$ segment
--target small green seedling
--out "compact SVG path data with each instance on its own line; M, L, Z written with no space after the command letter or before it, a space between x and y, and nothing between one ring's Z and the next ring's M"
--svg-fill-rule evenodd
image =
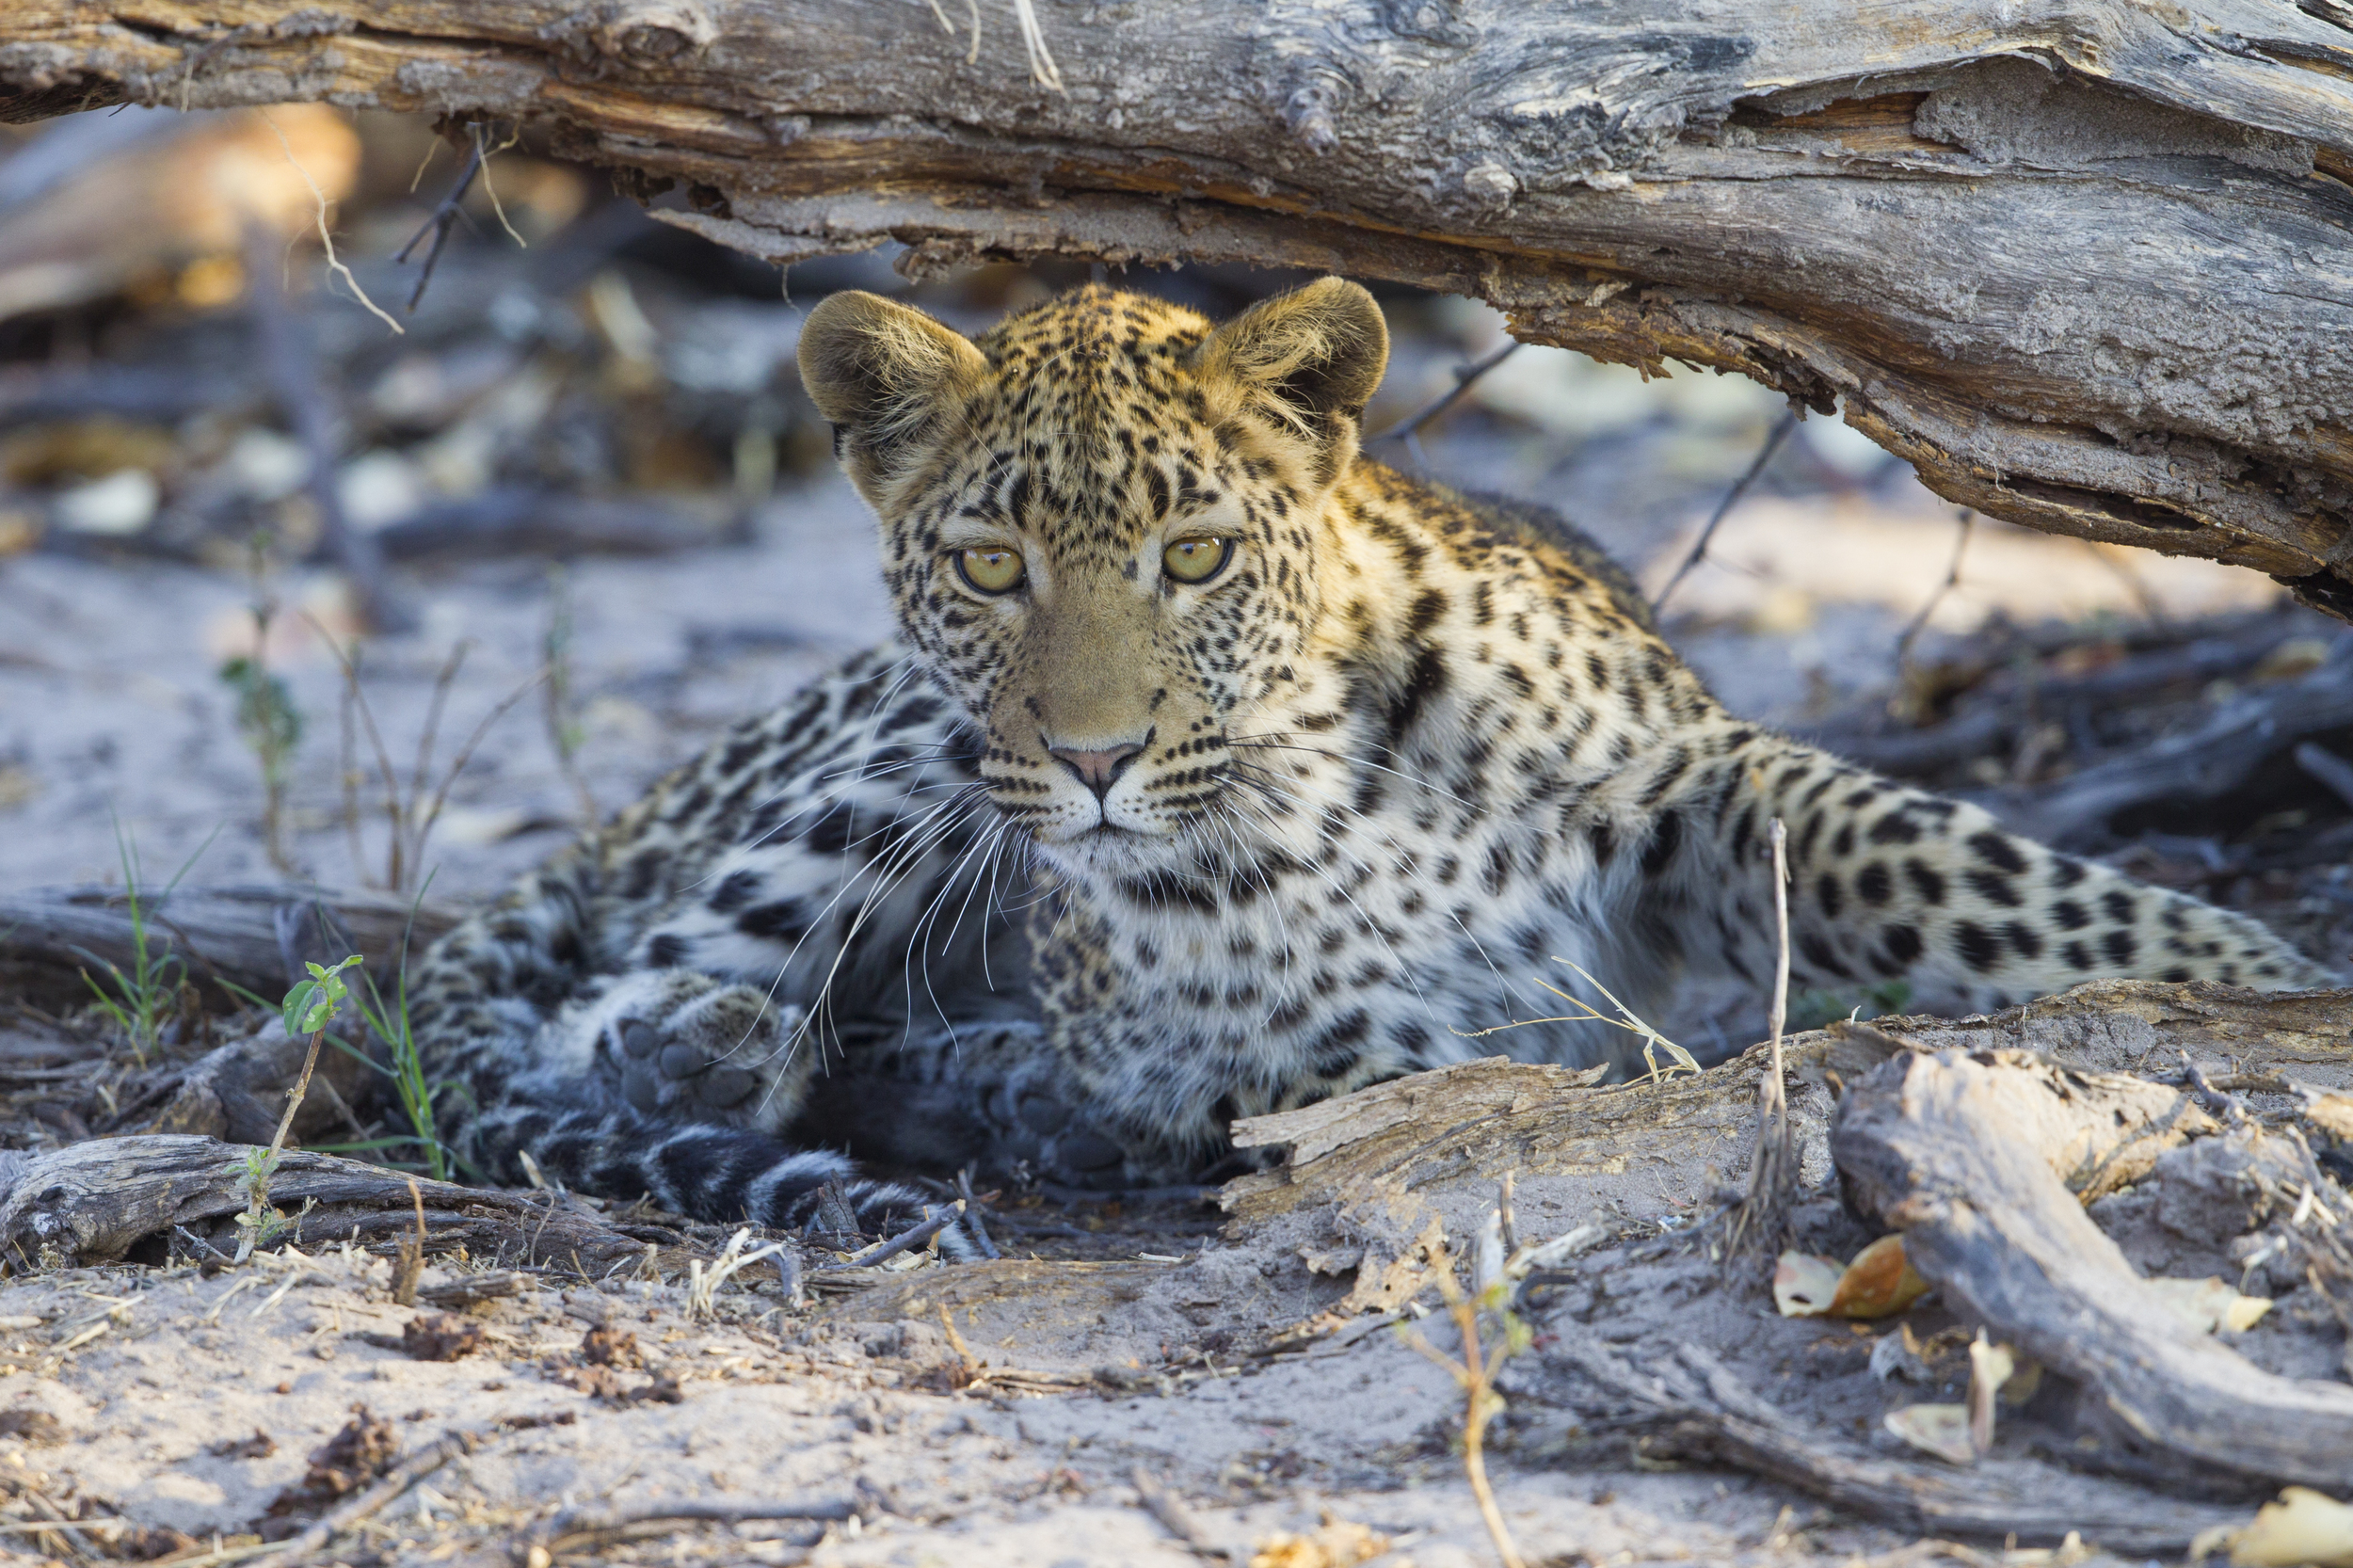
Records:
M281 1017L290 1039L310 1036L304 1062L267 1150L248 1149L242 1158L243 1171L238 1185L248 1193L248 1209L234 1219L242 1233L235 1261L244 1262L257 1245L266 1245L286 1228L288 1221L269 1204L269 1191L291 1125L305 1097L317 1063L325 1032L350 994L342 973L363 964L362 956L354 953L331 968L306 962L309 977L289 989L281 1004Z
M186 966L167 941L157 942L151 920L154 907L169 898L186 873L218 834L209 835L155 898L148 899L140 882L140 861L135 841L125 833L118 818L115 827L132 938L132 961L129 970L79 948L74 950L104 969L115 992L111 995L85 968L79 972L102 1009L128 1040L138 1065L146 1066L151 1051L159 1046L161 1030L168 1015L177 1006Z

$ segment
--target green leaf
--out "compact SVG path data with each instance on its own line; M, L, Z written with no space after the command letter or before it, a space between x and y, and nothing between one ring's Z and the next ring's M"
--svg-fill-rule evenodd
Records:
M329 969L316 963L305 963L313 978L300 982L288 992L282 1006L283 1021L289 1037L301 1037L319 1032L332 1021L341 1004L349 997L347 986L341 977L344 971L363 963L362 955L352 954Z
M287 994L282 1004L282 1017L286 1033L291 1037L297 1037L306 1032L300 1026L300 1020L317 986L317 981L305 980L294 986Z

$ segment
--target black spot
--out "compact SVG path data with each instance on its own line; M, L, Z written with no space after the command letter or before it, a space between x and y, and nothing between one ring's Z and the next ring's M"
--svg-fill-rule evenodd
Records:
M1885 866L1878 861L1866 863L1855 875L1856 893L1867 904L1874 906L1883 906L1893 895L1892 879Z
M1915 927L1898 924L1886 928L1883 934L1884 950L1893 968L1886 972L1899 973L1918 960L1924 951L1922 940Z
M2093 957L2082 940L2069 940L2060 950L2061 955L2070 966L2078 970L2088 970L2093 967Z
M2004 926L2003 933L2013 951L2025 960L2039 957L2044 946L2042 936L2022 920L2011 920Z
M2080 903L2073 900L2061 900L2053 905L2050 912L2054 920L2061 930L2072 931L2080 929L2089 923L2091 917Z
M2130 894L2121 889L2112 889L2102 896L2102 905L2111 920L2121 922L2133 922L2137 912L2135 902Z
M2054 856L2051 884L2056 888L2066 888L2074 886L2084 880L2087 872L2083 863L2070 856Z
M1657 876L1673 860L1681 846L1684 826L1681 813L1671 811L1660 816L1653 835L1642 855L1641 869L1645 875Z
M1418 638L1444 616L1449 605L1447 594L1433 588L1417 596L1408 615L1407 631L1409 635Z
M1842 979L1852 978L1850 970L1838 958L1827 941L1818 933L1807 932L1799 936L1797 945L1802 957L1817 970L1824 971Z
M1871 843L1882 845L1913 843L1921 837L1921 830L1902 808L1888 813L1870 827L1866 836Z
M759 873L748 870L743 870L731 873L722 881L710 899L708 906L712 913L730 914L742 908L757 896L761 887L761 879Z
M685 938L667 933L650 938L647 950L647 959L649 966L656 968L669 968L683 965L692 946Z
M670 859L669 851L657 847L640 851L630 860L623 881L623 898L630 900L641 900L649 896L661 883Z
M2162 980L2172 983L2187 983L2193 979L2192 971L2185 966L2172 966L2164 970L2160 976Z
M1922 901L1931 906L1940 906L1945 899L1946 887L1944 875L1916 856L1906 859L1904 866L1905 873Z
M1817 901L1826 918L1835 920L1841 911L1843 901L1842 889L1834 873L1825 872L1819 879L1817 890Z
M2103 950L2110 963L2121 968L2132 966L2137 954L2137 942L2131 930L2116 929L2106 933L2102 939Z
M1992 829L1974 834L1967 841L1987 863L2005 872L2015 875L2024 872L2028 866L2015 845L2004 835Z
M1595 822L1587 829L1596 869L1608 867L1614 855L1616 846L1611 827L1605 822Z
M1971 888L1989 903L2004 907L2019 907L2024 903L2009 878L1980 869L1972 869L1965 873L1965 879Z
M786 942L796 941L808 932L806 901L788 899L770 902L745 910L736 920L737 929L744 934L759 938Z
M1321 1076L1328 1078L1341 1076L1355 1065L1360 1059L1359 1046L1369 1032L1370 1025L1369 1013L1360 1009L1346 1015L1316 1040L1310 1048L1314 1070Z
M1954 940L1963 961L1973 969L1980 973L1989 972L2001 961L2000 944L1993 934L1973 922L1961 921L1954 927Z

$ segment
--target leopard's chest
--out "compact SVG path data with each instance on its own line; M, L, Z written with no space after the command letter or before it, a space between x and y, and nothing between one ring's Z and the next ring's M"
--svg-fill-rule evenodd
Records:
M1047 936L1048 982L1041 991L1049 1032L1103 1097L1153 1122L1203 1137L1236 1115L1260 1113L1442 1064L1505 1052L1530 1060L1586 1059L1586 1032L1545 1022L1491 1031L1567 1012L1545 983L1577 984L1561 960L1595 968L1598 879L1589 840L1539 814L1444 818L1434 830L1411 809L1358 817L1328 836L1319 856L1263 855L1212 876L1106 878L1072 892L1073 906Z

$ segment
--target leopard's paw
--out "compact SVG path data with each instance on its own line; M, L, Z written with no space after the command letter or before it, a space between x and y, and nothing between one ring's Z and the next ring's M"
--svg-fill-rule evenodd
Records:
M799 1109L816 1053L802 1035L800 1010L776 1002L760 988L673 969L610 1000L600 1032L600 1051L618 1072L624 1099L640 1113L769 1128L782 1127Z

